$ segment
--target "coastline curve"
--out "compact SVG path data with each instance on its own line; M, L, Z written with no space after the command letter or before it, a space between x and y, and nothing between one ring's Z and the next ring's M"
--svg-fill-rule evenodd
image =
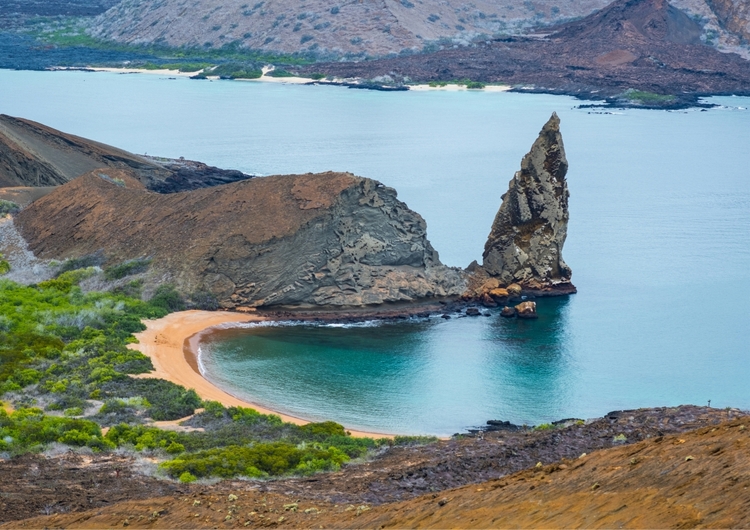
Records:
M202 336L216 328L246 323L261 322L272 320L258 315L221 311L188 310L172 313L160 319L143 321L147 329L134 335L140 342L129 345L131 349L139 351L150 358L154 366L154 370L134 377L147 378L160 378L195 390L202 399L217 401L226 406L238 406L252 408L263 414L274 414L280 416L283 421L299 425L310 423L310 421L290 415L240 399L216 386L202 375L198 366L197 347ZM346 429L354 437L393 438L394 434L378 433Z

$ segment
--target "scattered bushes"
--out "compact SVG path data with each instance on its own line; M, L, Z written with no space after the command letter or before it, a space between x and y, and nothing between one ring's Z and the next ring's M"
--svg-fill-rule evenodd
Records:
M150 264L151 260L149 259L132 259L111 267L105 268L104 273L106 280L115 280L123 278L127 276L145 272Z
M335 470L350 459L347 455L334 447L324 448L317 444L301 444L297 446L282 441L269 443L261 443L250 446L230 446L202 451L194 454L187 454L163 463L161 467L174 477L179 477L186 473L199 477L216 476L226 478L241 476L256 478L294 473L304 475L322 471Z
M0 252L0 275L3 275L8 273L11 269L9 262L3 259L3 256Z
M19 207L15 202L0 199L0 218L5 217L9 214L13 214L19 211Z
M168 312L180 311L185 309L185 303L180 294L175 289L173 285L169 284L165 284L158 287L149 301L150 305L156 308L162 309Z
M45 444L56 442L74 446L88 446L95 450L114 448L113 444L105 441L102 436L100 427L96 423L87 420L45 416L39 408L18 409L10 415L0 408L0 451L7 451L13 454L18 454L41 448Z
M210 71L204 71L205 74L209 75L218 76L222 79L256 79L262 77L262 71L260 67L256 65L244 65L236 63L221 64Z

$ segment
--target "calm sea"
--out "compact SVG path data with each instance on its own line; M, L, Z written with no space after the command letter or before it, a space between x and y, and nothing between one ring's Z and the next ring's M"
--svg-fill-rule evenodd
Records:
M207 346L203 360L209 378L237 394L305 418L337 420L350 427L388 432L449 434L492 418L532 424L568 417L594 417L615 409L693 403L750 408L750 113L750 98L713 98L724 107L703 112L619 111L614 114L590 114L567 97L475 92L427 92L385 93L327 87L307 87L240 82L202 82L148 75L0 71L0 112L26 118L139 153L200 160L218 166L263 174L344 170L379 180L398 189L400 198L426 218L429 237L446 264L465 266L480 255L502 193L552 110L559 112L568 157L571 219L564 255L580 293L567 299L541 300L539 321L509 321L493 316L349 328L282 327L248 330Z

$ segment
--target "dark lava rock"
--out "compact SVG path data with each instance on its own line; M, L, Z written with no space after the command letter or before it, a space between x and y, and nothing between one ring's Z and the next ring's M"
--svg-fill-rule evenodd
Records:
M467 308L465 312L467 316L479 316L480 314L479 308L471 307Z
M511 318L515 316L516 316L516 309L512 307L506 306L501 310L501 313L500 313L502 317Z

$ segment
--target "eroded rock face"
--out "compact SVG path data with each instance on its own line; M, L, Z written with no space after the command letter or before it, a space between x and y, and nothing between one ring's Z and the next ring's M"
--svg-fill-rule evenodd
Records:
M540 293L574 292L575 288L570 284L571 270L563 260L562 251L567 232L569 194L565 177L568 167L557 115L553 114L543 128L528 154L523 158L520 169L509 183L509 190L502 197L502 203L495 219L483 253L483 269L490 277L497 278L500 284L507 285L518 282L525 291L536 291Z
M426 236L426 222L397 198L396 191L375 181L345 173L330 173L266 177L187 192L162 195L149 191L123 171L104 168L75 179L31 204L14 219L33 251L40 256L61 259L103 252L109 265L144 256L152 258L152 273L156 282L172 281L183 293L209 292L226 308L262 306L356 306L458 295L466 289L465 272L442 265Z

